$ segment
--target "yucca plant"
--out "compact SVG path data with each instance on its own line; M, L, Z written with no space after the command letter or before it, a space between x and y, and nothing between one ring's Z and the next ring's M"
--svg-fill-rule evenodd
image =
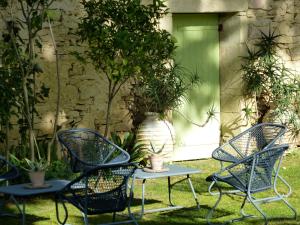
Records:
M282 36L271 30L266 34L261 31L261 36L252 48L247 47L248 51L246 57L243 57L244 62L241 67L243 75L244 86L243 90L246 97L254 98L256 101L257 114L255 120L256 123L260 123L271 119L276 120L288 126L295 136L299 134L300 130L300 100L300 82L299 75L285 66L283 59L279 56L280 45L277 39Z

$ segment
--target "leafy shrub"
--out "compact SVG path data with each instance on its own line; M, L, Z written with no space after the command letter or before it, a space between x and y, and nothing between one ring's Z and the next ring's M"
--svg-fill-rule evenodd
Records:
M258 123L263 122L269 119L278 121L289 126L290 129L295 136L299 134L300 130L300 84L299 75L290 69L286 67L283 60L279 54L280 46L278 39L281 35L277 35L273 32L269 31L268 34L261 32L261 36L256 43L253 50L248 47L248 55L244 58L244 62L242 65L243 79L245 88L243 90L246 97L254 98L256 101L257 114L255 119ZM249 111L249 109L244 109L245 111Z
M112 142L120 147L129 153L131 162L136 162L140 164L141 165L145 165L144 156L145 158L145 152L143 151L144 145L145 144L139 143L136 140L136 135L132 132L125 132L123 136L123 137L114 132L111 133L111 138Z

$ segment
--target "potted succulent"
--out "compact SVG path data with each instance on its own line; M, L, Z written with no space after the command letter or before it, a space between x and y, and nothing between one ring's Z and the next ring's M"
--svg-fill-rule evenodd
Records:
M163 170L163 166L164 160L166 153L163 152L164 146L166 145L163 145L157 150L153 144L154 143L150 142L150 148L146 149L146 150L149 154L149 159L152 171L161 171Z
M38 160L33 161L28 159L29 158L24 158L23 160L19 160L18 158L13 155L11 155L11 157L15 164L19 165L23 170L27 171L31 182L31 187L35 188L42 187L45 185L45 173L48 167L48 164L46 160L41 158Z
M44 185L45 183L45 172L48 166L47 161L43 159L41 159L38 161L32 161L26 158L24 159L28 165L27 168L23 168L28 171L30 180L32 184L32 187L40 187Z

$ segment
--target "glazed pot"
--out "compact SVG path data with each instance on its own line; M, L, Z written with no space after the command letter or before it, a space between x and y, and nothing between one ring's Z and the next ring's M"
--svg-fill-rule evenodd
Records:
M155 148L155 149L159 149L163 146L164 146L163 150L164 160L166 161L170 161L172 157L174 150L175 136L175 132L172 124L166 120L163 120L159 118L159 114L157 113L151 112L147 112L146 114L145 112L146 118L140 125L137 132L137 141L141 143L145 144L145 148L150 149L150 141Z

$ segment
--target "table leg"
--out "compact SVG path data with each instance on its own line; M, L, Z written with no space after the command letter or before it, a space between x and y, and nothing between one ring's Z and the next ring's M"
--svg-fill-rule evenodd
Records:
M169 202L170 206L175 206L172 201L171 192L171 187L172 189L171 185L172 187L171 183L171 179L169 175L168 177L168 192Z
M141 210L139 219L141 219L143 216L145 212L145 195L146 183L146 179L143 179L142 186L142 199L141 199L142 201Z
M22 208L21 208L19 203L13 195L10 196L10 197L13 201L15 204L21 215L21 225L25 225L26 224L25 211L25 202L21 203L22 204Z
M198 199L196 195L195 191L190 178L189 174L187 174L187 179L189 183L190 188L192 192L194 198L196 202L197 208L200 209L200 205L198 201Z

